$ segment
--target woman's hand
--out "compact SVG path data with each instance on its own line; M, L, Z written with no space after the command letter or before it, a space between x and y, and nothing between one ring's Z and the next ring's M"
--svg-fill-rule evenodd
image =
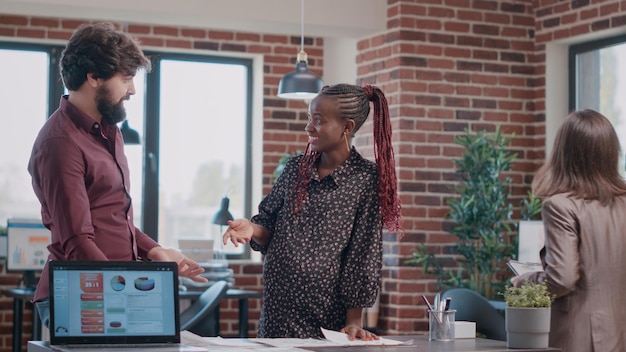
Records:
M380 340L379 336L355 324L349 324L339 331L349 335L349 340L355 340L355 337L365 341Z
M515 276L510 279L510 281L514 287L518 287L518 288L527 283L534 283L543 284L545 280L545 272L528 272L517 276Z
M150 250L147 255L148 259L155 261L171 261L176 262L178 266L179 276L187 277L196 282L208 282L208 279L200 275L204 270L198 263L192 260L176 249L168 248L157 246Z
M243 218L227 222L229 226L223 235L223 244L226 246L229 240L232 242L235 247L237 247L241 244L245 244L251 241L254 232L254 228L252 224L248 219Z

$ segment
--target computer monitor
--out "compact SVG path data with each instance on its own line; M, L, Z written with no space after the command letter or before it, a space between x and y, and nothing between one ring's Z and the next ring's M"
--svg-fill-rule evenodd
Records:
M23 273L23 284L27 287L35 287L37 283L34 273L42 271L48 257L48 252L47 247L51 240L51 232L45 227L40 219L8 219L7 224L7 239L6 268L7 272L19 272Z

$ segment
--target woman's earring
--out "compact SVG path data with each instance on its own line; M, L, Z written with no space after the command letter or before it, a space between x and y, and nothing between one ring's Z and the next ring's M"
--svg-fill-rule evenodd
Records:
M344 131L344 135L346 147L348 152L350 152L351 151L348 140L347 135L347 131Z

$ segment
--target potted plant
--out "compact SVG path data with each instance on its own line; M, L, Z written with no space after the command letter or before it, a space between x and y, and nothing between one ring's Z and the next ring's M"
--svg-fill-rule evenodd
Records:
M507 335L507 346L510 348L547 348L549 343L549 339L551 312L551 305L554 298L549 292L545 284L527 283L518 288L514 287L507 287L504 296L506 304L505 319L505 323Z
M300 150L296 150L298 151L292 153L288 152L280 158L276 167L273 173L272 185L273 184L274 184L282 173L287 163L291 157L304 153Z
M512 232L512 221L513 207L508 200L511 179L504 174L510 170L516 154L507 151L510 139L501 134L498 128L493 134L485 131L473 133L466 129L464 134L457 137L455 142L464 148L461 157L455 161L461 179L455 190L457 197L453 197L448 200L450 210L446 216L450 221L447 225L449 232L458 237L452 249L451 253L437 257L422 244L414 251L413 256L407 263L422 266L423 272L437 276L439 290L454 287L462 287L474 290L490 300L501 298L498 293L503 291L510 276L505 263L511 258L515 259L517 254L517 238ZM521 205L523 217L535 217L540 211L542 203L531 195L530 199L525 199ZM455 260L456 268L450 268L450 260Z

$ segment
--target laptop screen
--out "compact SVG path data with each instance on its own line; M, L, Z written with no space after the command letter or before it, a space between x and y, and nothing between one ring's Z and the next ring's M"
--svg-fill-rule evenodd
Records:
M145 343L180 343L177 264L173 262L106 262L51 261L49 265L50 295L50 341L52 345L71 344L122 344Z

